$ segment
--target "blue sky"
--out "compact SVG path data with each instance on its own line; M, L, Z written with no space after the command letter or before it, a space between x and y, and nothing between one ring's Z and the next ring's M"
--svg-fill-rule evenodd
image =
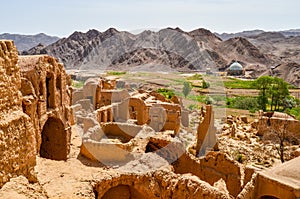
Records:
M123 30L132 31L141 29L173 27L178 27L187 31L202 27L210 30L213 32L237 32L245 30L257 29L270 30L280 30L300 28L300 0L189 0L106 0L43 0L33 0L29 1L19 0L14 0L6 1L2 0L1 5L1 20L0 33L10 32L11 33L34 34L42 32L48 34L62 37L66 37L76 30L85 32L92 28L104 31L110 27L114 27L119 30Z

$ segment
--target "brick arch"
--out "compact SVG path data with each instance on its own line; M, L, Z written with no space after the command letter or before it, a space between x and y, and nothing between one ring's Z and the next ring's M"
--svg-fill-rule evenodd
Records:
M102 199L118 198L119 199L126 199L133 198L131 199L147 198L148 194L143 193L139 191L132 186L122 184L111 188L107 191L105 193L101 198Z
M65 160L67 159L68 151L67 132L65 130L63 122L59 119L58 118L50 117L46 122L44 126L41 134L42 138L42 142L40 148L40 156L46 158L54 160Z

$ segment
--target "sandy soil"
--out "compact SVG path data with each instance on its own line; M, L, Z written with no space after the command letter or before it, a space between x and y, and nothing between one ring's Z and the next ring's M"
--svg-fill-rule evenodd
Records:
M99 175L104 176L114 172L113 170L105 167L98 163L94 163L83 157L79 153L81 142L81 137L77 134L75 126L73 129L70 158L66 161L56 161L43 158L37 156L37 164L36 168L38 182L34 184L29 184L23 177L16 178L7 183L0 191L0 198L51 198L61 198L65 199L70 198L79 198L88 199L95 198L95 195L93 191L93 182Z

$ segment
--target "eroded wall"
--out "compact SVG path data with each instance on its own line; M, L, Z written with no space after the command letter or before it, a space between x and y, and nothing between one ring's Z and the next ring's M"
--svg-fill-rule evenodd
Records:
M166 198L184 198L197 199L201 198L212 199L223 199L230 198L230 196L209 185L209 184L198 179L187 175L178 175L171 172L161 170L163 171L157 171L153 173L139 174L125 174L105 179L101 179L95 186L95 190L98 195L97 199L106 198L132 198L136 199L141 198L153 199Z
M199 158L199 156L204 156L206 152L214 148L215 149L217 149L216 126L215 128L214 123L214 115L213 110L211 105L207 105L206 108L206 110L203 121L199 124L197 131L197 141L195 149L196 150L196 154Z
M236 197L242 189L241 174L241 170L239 165L235 161L230 159L227 155L219 152L209 152L205 157L201 158L196 158L189 154L183 154L177 161L173 163L174 168L176 173L182 174L187 173L191 173L197 176L202 180L207 182L212 185L216 182L222 178L226 183L227 188L230 194Z
M34 167L36 164L36 156L35 133L34 128L29 116L22 111L22 95L20 91L21 85L20 69L17 64L18 60L18 53L13 41L0 41L0 42L0 158L0 188L11 178L20 175L24 175L31 181L35 181Z
M66 160L70 150L71 122L73 117L71 108L70 107L72 99L72 91L70 88L70 78L66 73L62 64L57 61L59 60L47 55L39 55L35 56L19 56L18 64L20 68L22 80L22 86L21 90L23 97L22 106L24 111L31 119L34 125L34 129L35 135L37 152L43 157L58 160Z

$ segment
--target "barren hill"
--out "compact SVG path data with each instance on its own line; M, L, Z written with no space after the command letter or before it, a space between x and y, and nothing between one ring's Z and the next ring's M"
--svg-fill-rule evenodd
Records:
M232 38L227 40L223 42L219 45L219 52L224 54L222 55L229 60L237 60L241 62L255 65L262 65L263 67L270 64L272 61L271 59L259 50L259 49L246 39L241 37L236 37L238 38Z
M260 64L264 65L269 63L267 57L262 54L252 45L248 42L241 39L236 40L238 44L233 40L229 40L224 42L214 34L205 29L197 29L190 32L185 32L178 28L173 29L171 28L163 29L157 32L149 31L145 31L136 35L123 31L120 32L112 28L102 33L96 30L91 30L86 33L75 32L67 38L63 38L55 43L45 47L40 46L31 49L23 54L38 54L45 53L59 58L65 64L66 68L85 69L118 69L141 65L160 65L167 68L171 68L181 70L204 70L207 68L223 69L235 59L239 59L245 64L249 63ZM230 48L230 53L233 52L237 55L228 55L229 51L225 49L226 45L230 45L234 43L236 50Z
M255 45L264 53L273 56L273 60L278 64L293 62L295 62L300 63L300 36L293 36L287 37L280 33L274 32L270 33L264 33L257 35L258 36L247 38Z
M274 75L278 76L284 79L288 82L298 87L300 87L300 64L293 62L289 62L291 63L282 64L277 67L273 70Z
M104 32L100 32L96 30L90 30L86 33L76 32L66 38L61 39L54 43L47 46L39 45L27 51L22 54L47 54L57 57L60 61L64 63L67 69L106 70L172 70L182 71L203 70L210 68L217 70L224 70L235 60L239 61L243 66L254 71L252 74L257 76L267 73L272 66L294 62L300 64L300 36L287 36L290 35L297 35L297 31L265 32L260 30L250 31L234 34L227 34L217 35L208 30L201 28L188 32L183 31L179 28L167 28L156 32L148 30L136 35L125 31L118 31L112 27ZM290 82L292 78L284 76ZM220 38L230 38L224 41ZM241 37L232 37L240 34Z
M19 51L22 51L27 50L39 44L48 45L57 41L61 38L53 36L49 36L43 33L41 33L34 35L27 35L15 34L3 33L5 34L0 34L0 39L13 40Z
M244 31L235 33L221 33L223 34L215 33L215 34L223 40L225 40L236 37L244 37L246 38L256 36L262 33L269 33L262 30L246 30L248 31ZM274 31L271 33L279 33L285 36L285 37L296 36L300 36L300 29L289 29L291 30L286 30L274 32Z

